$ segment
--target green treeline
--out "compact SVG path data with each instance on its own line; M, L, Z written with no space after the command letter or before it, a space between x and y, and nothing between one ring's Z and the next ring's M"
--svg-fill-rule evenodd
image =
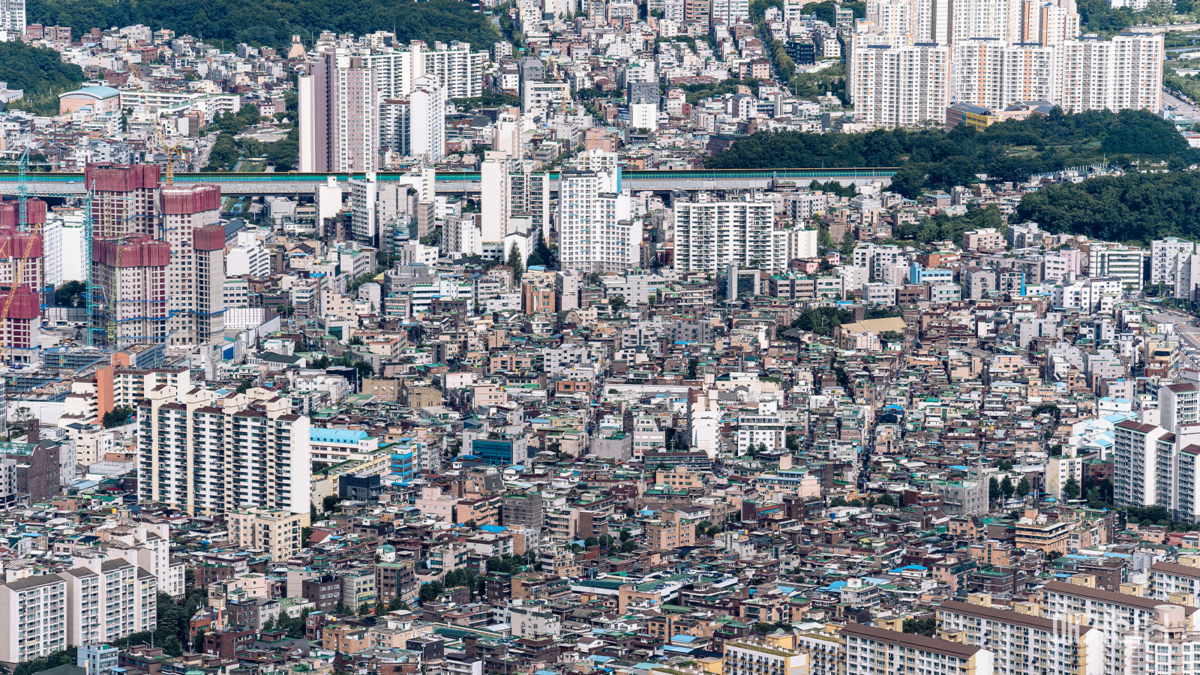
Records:
M33 47L16 41L0 43L0 81L7 82L9 89L24 89L24 98L7 105L9 109L25 110L38 115L51 116L58 114L58 94L78 87L84 80L84 72L78 65L63 63L59 53L53 50Z
M1171 172L1167 173L1134 173L1123 176L1093 178L1080 183L1049 186L1024 196L1018 209L1020 219L1036 221L1045 230L1056 233L1082 234L1110 241L1147 243L1154 239L1173 236L1195 240L1200 239L1200 174L1193 172Z
M705 161L708 169L828 167L901 167L892 180L892 190L911 198L931 189L945 189L974 182L978 174L985 174L993 181L1023 181L1031 175L1104 160L1119 164L1141 159L1168 161L1172 168L1183 168L1195 162L1196 154L1171 124L1145 111L1095 111L1067 115L1056 108L1050 115L994 124L982 132L962 125L947 132L940 129L909 129L877 130L863 134L814 134L799 132L761 132L732 145L728 150Z
M501 38L499 32L486 15L474 11L469 3L452 0L430 0L426 2L391 2L384 0L261 0L257 2L218 0L196 3L189 0L97 0L85 3L77 0L30 0L27 6L28 22L70 26L77 37L90 29L143 24L155 29L168 28L180 36L188 34L212 43L224 42L227 50L240 43L286 48L293 35L300 35L308 45L312 37L325 30L361 35L379 30L394 31L402 44L414 39L449 43L454 40L470 42L476 50L489 48Z

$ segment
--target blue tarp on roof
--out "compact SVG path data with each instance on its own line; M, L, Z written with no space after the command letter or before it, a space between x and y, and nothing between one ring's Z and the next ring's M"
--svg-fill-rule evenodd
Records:
M360 430L352 430L321 428L310 428L310 442L338 443L355 443L368 438L368 434L364 431Z

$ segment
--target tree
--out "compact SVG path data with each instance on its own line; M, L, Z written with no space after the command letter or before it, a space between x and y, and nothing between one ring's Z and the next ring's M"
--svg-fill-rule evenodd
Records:
M514 270L514 281L519 282L524 273L525 268L522 262L520 251L515 241L510 249L506 264Z
M619 313L627 308L627 304L625 298L621 295L615 295L609 299L609 305L614 313Z
M627 540L622 543L621 548L621 552L626 553L632 552L637 548L637 544L632 540Z
M445 586L439 581L435 581L422 584L420 591L420 599L422 603L431 601L438 597L445 590Z
M936 624L936 618L932 617L928 617L920 619L912 618L903 620L903 633L920 635L932 637L936 634L937 625Z
M1016 488L1016 494L1022 498L1026 497L1031 491L1031 485L1026 477L1022 477Z
M1080 486L1078 481L1073 476L1066 481L1063 491L1065 498L1069 500L1078 499L1080 492Z
M989 479L989 500L993 503L1002 498L1003 494L998 480L994 476Z
M623 543L627 541L631 538L631 534L629 529L625 528L620 530L619 535L620 541Z
M1011 480L1009 476L1005 476L1000 484L1000 489L1005 499L1011 498L1015 490Z
M818 228L818 245L821 250L826 251L833 249L835 246L831 233L828 227L822 226Z
M75 281L68 281L56 288L54 294L55 300L55 304L60 307L80 307L84 305L86 301L86 286L83 282Z
M133 408L126 405L120 405L115 407L110 411L105 413L102 418L102 426L105 428L112 428L126 424L134 414Z
M840 248L840 252L844 260L852 259L853 253L857 243L851 232L847 231L844 236Z

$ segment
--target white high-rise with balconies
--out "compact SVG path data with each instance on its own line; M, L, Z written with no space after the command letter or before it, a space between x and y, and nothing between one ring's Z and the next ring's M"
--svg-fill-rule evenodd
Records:
M925 43L908 46L893 46L895 41L880 35L881 41L857 35L853 38L852 56L848 69L848 93L855 107L856 121L883 127L912 126L928 123L943 124L949 103L950 85L950 51L948 47Z
M774 222L773 204L765 201L706 201L702 192L697 202L677 201L674 210L675 269L680 272L706 272L715 274L733 265L745 266L757 269L781 270L785 262L776 260L773 232Z
M430 163L436 162L445 156L445 119L447 96L446 89L436 77L426 75L416 78L415 86L410 98L410 142L409 155L423 157Z
M629 268L639 266L642 235L642 221L631 216L631 198L628 192L622 189L619 167L608 171L562 171L560 179L559 218L559 252L562 269L591 273L622 272Z
M311 456L308 417L292 414L290 400L271 393L227 394L189 385L181 389L167 384L146 392L146 399L139 404L138 463L138 487L140 500L162 503L195 514L220 515L236 509L259 507L308 514L310 502Z

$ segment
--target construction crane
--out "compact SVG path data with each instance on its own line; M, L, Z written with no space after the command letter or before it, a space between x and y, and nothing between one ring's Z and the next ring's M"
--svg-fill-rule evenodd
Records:
M173 186L174 174L174 161L180 156L179 151L182 145L182 138L172 146L168 146L161 132L157 115L152 115L152 125L154 132L154 138L158 146L163 147L167 155L167 163L165 168L163 182L164 186L169 187ZM140 92L138 96L149 114L150 107L144 92Z
M22 284L25 267L31 251L33 242L41 230L40 224L31 235L27 237L26 245L22 255L18 262L3 308L0 312L0 357L6 362L10 361L9 355L3 351L6 346L11 347L11 343L6 345L4 327L7 322L9 313L18 288ZM27 147L20 157L18 180L18 191L19 211L18 232L28 232L28 222L27 205L28 193L26 175L26 170L28 166L29 151ZM0 251L0 256L5 252Z
M41 224L36 224L33 232L29 230L27 203L29 195L27 172L29 165L29 151L27 147L20 157L18 176L18 194L19 212L18 231L30 233L21 259L18 263L7 299L0 311L0 357L4 357L2 327L6 324L15 294L23 279L25 266L30 256L33 241L42 231ZM87 270L87 286L86 290L87 316L84 323L90 324L93 307L93 275L91 262L93 229L92 199L94 195L95 181L86 190L83 199L83 222L85 249L84 263ZM9 384L4 363L8 358L0 358L0 435L7 435L7 389ZM39 192L37 196L70 199L78 199L80 194L60 194ZM92 330L89 324L86 334L88 347L93 345ZM11 252L0 249L0 260L8 259Z

